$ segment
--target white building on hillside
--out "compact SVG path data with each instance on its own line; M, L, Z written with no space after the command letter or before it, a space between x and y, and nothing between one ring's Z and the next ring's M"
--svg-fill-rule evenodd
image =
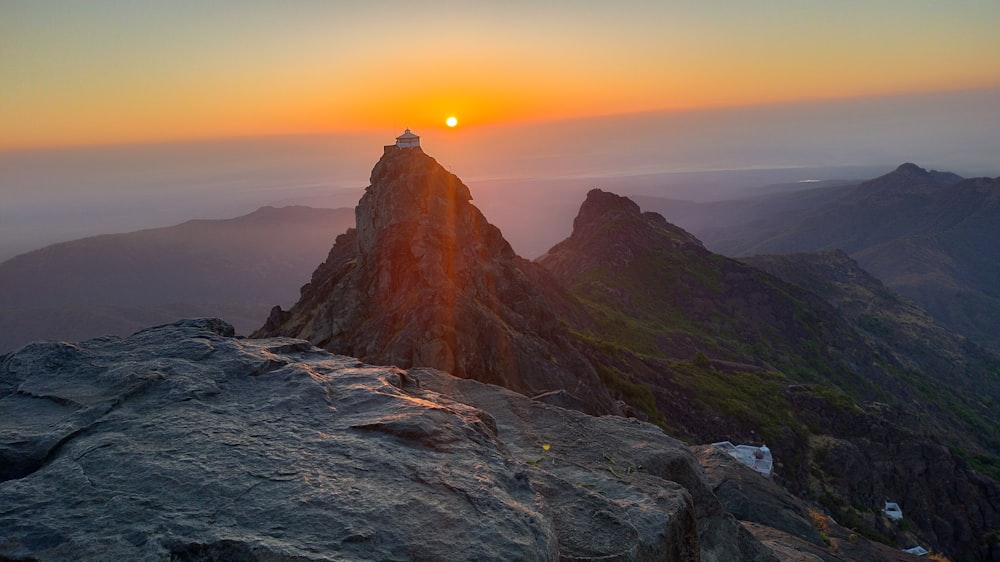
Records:
M420 138L418 135L414 134L407 128L404 133L396 138L396 147L401 148L405 148L420 147Z
M903 515L900 507L898 503L886 501L883 510L884 514L890 519L894 521L898 521L902 519Z

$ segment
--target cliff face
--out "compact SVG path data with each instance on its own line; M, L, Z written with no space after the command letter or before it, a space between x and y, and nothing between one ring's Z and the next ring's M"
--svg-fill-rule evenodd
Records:
M556 391L561 402L594 413L614 412L615 407L591 365L571 345L568 335L526 273L534 266L517 256L498 230L470 203L471 195L466 185L418 148L404 149L388 148L371 173L371 183L356 209L357 228L339 237L325 262L314 272L311 282L302 289L300 301L288 312L277 308L255 337L282 335L306 339L328 350L380 364L433 367L464 377L497 384L531 396Z

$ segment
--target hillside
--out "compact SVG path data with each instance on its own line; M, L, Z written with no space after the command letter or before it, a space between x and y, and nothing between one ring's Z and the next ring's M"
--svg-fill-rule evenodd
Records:
M816 293L832 304L864 338L868 344L884 356L890 356L905 370L908 381L917 387L919 401L940 406L939 416L947 412L965 428L964 434L982 435L983 456L971 455L974 464L1000 482L1000 427L993 413L1000 409L1000 358L955 333L943 328L920 307L886 287L842 251L782 255L752 256L741 261Z
M1000 349L1000 254L995 241L1000 239L1000 178L963 179L953 173L929 171L912 164L904 164L891 173L863 183L842 197L809 210L787 215L783 221L741 226L735 233L715 240L712 247L727 255L778 254L841 249L890 288L915 301L943 325L995 350Z
M860 181L830 180L795 185L795 189L789 189L749 196L743 194L739 197L710 202L698 202L643 195L630 197L645 210L658 213L671 222L695 234L710 249L721 252L720 248L727 249L736 244L745 236L745 232L763 232L781 228L789 218L815 209L841 198L855 189ZM766 186L753 191L767 191Z
M171 227L93 237L54 245L14 257L0 265L0 351L13 349L35 339L79 340L106 334L125 335L148 325L173 321L184 316L225 316L245 334L261 323L275 302L292 302L304 278L327 252L330 240L354 224L353 212L348 209L277 208L265 207L245 216L223 220L195 220Z
M907 506L924 506L911 514L922 532L936 536L939 545L971 556L982 547L969 544L962 534L940 533L935 520L947 513L949 530L965 524L965 501L983 505L993 526L1000 507L988 498L997 485L970 471L964 458L941 446L940 442L979 457L984 468L996 463L997 422L992 412L997 399L995 361L971 370L963 387L935 394L950 383L929 368L952 359L930 348L922 350L927 371L904 358L907 350L858 329L832 303L817 294L705 249L697 239L653 213L644 213L628 199L594 189L582 206L571 236L538 259L591 314L588 322L567 321L581 338L605 383L640 414L695 442L765 440L776 453L779 477L794 493L819 499L839 521L849 520L870 537L891 535L893 529L876 518L864 523L866 512L877 511L886 498L905 497ZM927 464L939 463L964 492L947 496L937 475L925 473Z
M775 368L795 374L804 381L839 386L863 399L875 399L889 383L883 372L871 368L870 351L829 304L813 294L736 261L708 251L694 236L671 224L656 213L642 213L632 200L595 189L589 193L575 222L573 235L536 260L585 304L599 328L592 332L603 340L646 355L688 360L698 353L763 369Z

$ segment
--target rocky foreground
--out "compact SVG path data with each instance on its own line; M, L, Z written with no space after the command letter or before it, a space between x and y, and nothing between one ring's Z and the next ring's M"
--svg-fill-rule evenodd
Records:
M37 342L0 360L0 559L93 560L776 560L719 504L691 451L652 425L615 416L595 417L541 403L501 388L431 370L369 366L292 339L239 340L221 320L189 320L140 332L126 339L107 337L78 344Z

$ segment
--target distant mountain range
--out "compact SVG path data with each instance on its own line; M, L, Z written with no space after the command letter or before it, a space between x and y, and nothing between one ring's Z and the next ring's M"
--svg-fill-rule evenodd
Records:
M709 204L682 203L651 199L648 206L693 231L713 250L732 256L842 250L892 289L914 300L945 326L995 350L1000 349L1000 252L996 243L1000 238L1000 178L963 178L951 172L930 171L908 163L885 175L856 185L831 186L791 194Z
M123 335L147 325L177 320L178 315L222 315L244 333L258 327L271 305L293 303L300 281L326 254L328 241L354 224L351 209L263 208L242 218L214 221L192 221L173 227L88 238L51 246L0 262L0 351L37 339L80 339L108 333ZM927 171L908 163L889 174L870 181L828 181L775 186L762 196L709 203L699 203L646 196L633 197L637 203L697 235L708 249L733 256L842 249L891 288L919 303L940 323L995 350L1000 349L1000 259L992 246L1000 226L997 180L985 178L965 180L954 173ZM548 216L546 233L569 230ZM521 239L520 247L535 247ZM524 232L540 232L530 226Z
M243 334L261 325L273 303L293 302L304 279L329 250L329 241L355 223L353 209L317 209L305 207L263 208L250 214L228 220L195 220L171 227L92 237L50 246L0 262L0 353L34 340L80 340L107 334L126 335L140 328L193 316L224 316Z

